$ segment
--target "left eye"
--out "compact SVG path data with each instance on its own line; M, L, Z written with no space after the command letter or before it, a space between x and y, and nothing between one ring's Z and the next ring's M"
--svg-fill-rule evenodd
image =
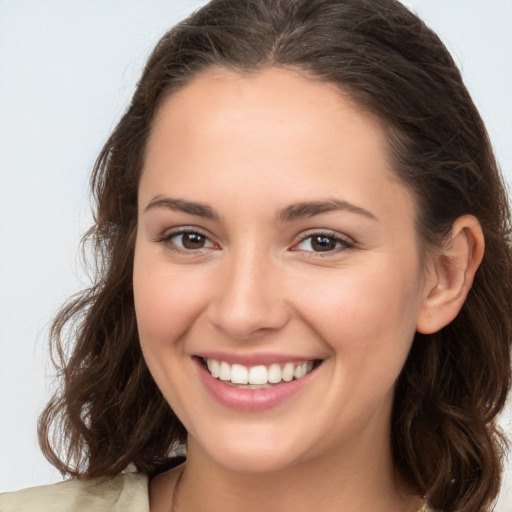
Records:
M342 247L350 247L350 243L332 235L326 234L314 234L303 239L300 243L295 246L295 250L314 252L328 252L333 251Z
M200 233L189 231L191 232L181 232L172 234L166 237L166 242L171 243L178 249L187 250L196 250L206 248L213 247L214 245L206 236Z

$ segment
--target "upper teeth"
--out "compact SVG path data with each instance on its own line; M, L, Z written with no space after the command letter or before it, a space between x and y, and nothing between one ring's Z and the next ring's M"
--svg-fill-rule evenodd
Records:
M307 361L295 363L290 362L283 365L276 363L267 366L261 365L249 367L239 364L230 365L229 363L212 359L206 359L207 368L213 377L225 381L230 381L235 384L250 384L255 385L276 384L282 381L288 382L303 377L313 369L313 361Z

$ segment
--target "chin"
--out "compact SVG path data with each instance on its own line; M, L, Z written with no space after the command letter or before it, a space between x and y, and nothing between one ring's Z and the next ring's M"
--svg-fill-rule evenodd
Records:
M263 437L259 443L254 437L242 436L225 437L225 442L219 441L219 437L194 448L206 452L208 457L217 464L231 471L242 474L261 474L278 472L296 464L305 456L285 442L275 441L268 437Z
M246 450L243 452L238 451L233 453L222 454L222 458L216 461L227 469L240 474L263 474L276 473L285 469L293 465L293 458L287 457L271 451L264 452L255 450Z

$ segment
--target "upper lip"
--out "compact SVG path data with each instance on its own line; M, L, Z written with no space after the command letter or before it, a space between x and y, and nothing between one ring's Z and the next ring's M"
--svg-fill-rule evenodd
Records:
M268 366L275 363L280 363L314 361L321 358L302 355L294 355L270 353L240 353L212 351L195 353L195 357L206 359L211 359L219 361L223 361L229 364L240 364L249 367L261 365Z

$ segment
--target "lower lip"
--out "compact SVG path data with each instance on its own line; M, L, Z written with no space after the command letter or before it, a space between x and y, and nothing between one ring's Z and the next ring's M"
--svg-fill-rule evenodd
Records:
M206 389L215 400L222 405L229 408L241 411L257 412L276 407L284 403L300 392L310 380L313 373L316 373L316 368L305 376L299 379L274 385L270 388L260 389L243 389L232 386L225 383L219 379L212 377L200 361L196 360L202 382Z

